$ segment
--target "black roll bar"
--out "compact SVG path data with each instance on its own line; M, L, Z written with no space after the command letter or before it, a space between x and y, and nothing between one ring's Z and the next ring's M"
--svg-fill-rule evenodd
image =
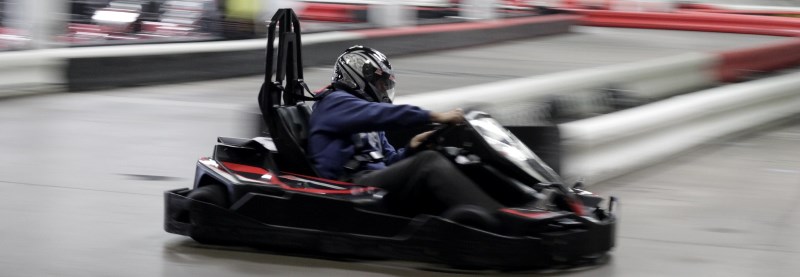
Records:
M277 119L275 106L294 105L303 99L305 86L303 78L303 70L301 48L301 32L298 18L292 9L279 9L272 18L268 28L268 33L264 81L259 92L258 101L263 120L271 137L277 135ZM277 46L277 54L275 52Z

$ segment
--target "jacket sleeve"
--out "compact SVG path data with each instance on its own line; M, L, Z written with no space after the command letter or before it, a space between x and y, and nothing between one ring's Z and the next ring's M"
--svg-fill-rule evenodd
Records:
M390 165L403 159L406 157L406 148L395 149L387 140L384 133L381 133L381 140L384 158L384 162L386 165Z
M364 132L381 131L410 126L420 125L430 123L430 112L415 106L409 105L397 105L386 103L377 103L364 100L343 92L339 93L332 93L322 100L325 104L317 106L324 115L323 123L318 125L323 131L342 134L348 134Z

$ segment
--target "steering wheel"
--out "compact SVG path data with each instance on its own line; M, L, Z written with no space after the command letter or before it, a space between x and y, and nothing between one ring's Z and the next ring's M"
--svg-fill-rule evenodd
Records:
M417 148L431 147L435 150L439 150L442 146L442 143L446 135L450 133L456 129L460 125L446 124L436 126L433 131L428 137L423 140Z
M415 148L408 148L406 153L409 155L413 155L419 152L426 150L434 150L438 151L441 150L442 144L446 134L450 133L452 131L457 127L459 127L455 125L443 124L434 127L433 132L427 137Z

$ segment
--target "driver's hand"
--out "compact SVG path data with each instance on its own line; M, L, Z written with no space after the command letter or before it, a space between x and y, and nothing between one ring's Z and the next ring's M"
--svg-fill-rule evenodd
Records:
M431 112L430 117L431 115L431 121L436 123L451 124L459 124L464 122L464 114L462 109L458 108L447 112Z
M419 134L413 137L409 143L409 147L413 149L415 149L427 139L434 131L428 131Z

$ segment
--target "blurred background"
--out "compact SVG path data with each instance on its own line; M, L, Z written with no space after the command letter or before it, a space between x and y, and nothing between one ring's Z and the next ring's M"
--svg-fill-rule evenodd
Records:
M623 204L617 245L608 264L589 269L554 273L477 272L484 275L543 276L797 276L800 271L800 212L800 0L453 0L385 1L201 0L0 0L0 276L460 276L464 275L395 261L346 261L241 248L232 249L203 245L163 231L163 191L191 186L197 157L209 155L218 136L250 137L261 133L255 100L264 77L266 22L278 8L293 8L302 21L305 80L313 91L329 84L333 59L350 45L363 44L387 52L397 72L399 102L439 111L464 106L486 110L507 126L548 125L551 148L543 150L569 178L585 177L590 191L619 196Z
M380 4L381 1L308 1L274 0L83 0L38 1L3 0L0 4L0 50L20 50L34 47L33 37L44 44L35 47L65 47L87 45L154 43L169 41L195 41L256 38L264 36L263 24L279 7L296 8L304 20L358 24L367 22L366 11L370 4ZM402 1L403 5L412 6L421 19L439 19L459 16L459 1L441 0L423 1ZM534 9L529 1L501 1L502 9L509 12L528 11ZM325 11L347 4L348 14Z
M77 46L220 40L257 38L264 36L263 24L279 7L294 8L305 22L313 22L303 26L309 31L349 28L365 28L386 23L384 18L368 18L367 11L381 5L392 4L394 9L403 9L402 20L426 23L457 20L467 18L493 18L548 13L553 9L575 5L597 9L668 11L679 5L710 3L757 5L776 7L798 7L798 0L702 0L688 1L660 0L628 1L582 0L567 1L557 0L496 0L492 1L448 0L401 1L329 0L306 1L296 0L44 0L40 1L2 0L0 4L0 50L16 50L49 47L68 47ZM491 11L481 7L485 4L494 6Z
M195 41L199 40L252 38L264 33L256 31L257 21L263 21L267 14L266 5L276 1L246 0L242 1L192 0L175 1L169 0L158 0L154 1L136 0L118 1L104 0L37 1L5 0L0 3L1 25L6 43L4 49L22 49L32 47L26 40L30 40L35 32L42 32L45 36L40 38L50 47L66 47L80 45L95 45L129 43L148 43L181 40Z

